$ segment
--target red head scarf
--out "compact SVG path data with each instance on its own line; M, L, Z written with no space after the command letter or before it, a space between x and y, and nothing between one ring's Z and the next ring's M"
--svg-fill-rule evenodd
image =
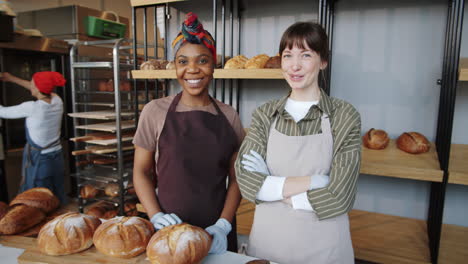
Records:
M64 86L66 82L66 81L62 74L61 74L57 72L47 71L43 71L45 72L38 72L34 74L32 78L34 82L34 83L39 91L45 94L51 94L55 87L58 86Z
M186 16L186 20L182 24L182 28L177 37L173 40L172 45L174 52L174 56L183 43L188 42L194 44L201 44L207 47L210 51L212 53L215 64L216 64L216 48L215 41L209 32L204 29L202 24L200 23L196 14L189 12Z

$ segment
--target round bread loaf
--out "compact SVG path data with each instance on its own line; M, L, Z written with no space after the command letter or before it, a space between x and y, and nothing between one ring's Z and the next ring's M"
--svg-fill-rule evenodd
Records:
M279 56L273 56L275 57L270 57L268 61L266 62L265 67L266 68L281 68L281 57Z
M111 197L115 197L119 195L119 185L115 183L110 183L106 185L105 189L105 193L106 195Z
M166 227L158 231L151 239L147 247L147 256L152 264L187 264L198 263L207 255L211 245L212 238L204 229L184 223Z
M57 217L43 226L39 233L37 241L39 250L44 254L56 256L61 255L66 255L76 253L87 249L93 245L93 235L95 231L101 223L99 219L93 216L78 213L74 212L70 212Z
M260 54L253 57L247 61L246 60L245 67L247 69L260 69L264 68L266 64L270 57L268 55L264 54Z
M89 199L94 198L99 194L99 189L98 189L93 186L89 184L82 186L80 190L80 194L81 198L85 199Z
M417 132L406 132L401 135L398 138L396 143L398 148L408 153L414 154L418 154L423 153L429 151L430 147L430 143L429 142L425 136Z
M239 55L230 59L225 63L224 68L225 69L243 69L245 65L248 60L248 58L243 55Z
M5 203L0 201L0 221L7 212L8 210L8 205Z
M54 210L58 207L60 203L58 199L49 189L41 187L36 187L38 188L33 188L25 191L19 194L11 201L10 206L18 204L22 204L26 205L40 209L46 213L48 213Z
M112 203L107 202L103 201L99 201L95 203L86 208L85 213L96 217L105 219L112 218L117 215L117 211ZM109 211L113 211L113 213L106 213Z
M44 212L37 208L21 204L10 207L8 211L0 221L0 234L10 235L19 233L28 229L34 226L42 221L46 217Z
M390 140L387 133L383 130L382 130L371 128L363 137L362 139L364 146L370 149L375 149L377 150L386 148L388 145Z
M109 256L123 258L132 258L144 252L149 241L154 231L153 225L148 221L139 217L118 217L108 220L99 227L94 234L93 239L94 244L99 252Z

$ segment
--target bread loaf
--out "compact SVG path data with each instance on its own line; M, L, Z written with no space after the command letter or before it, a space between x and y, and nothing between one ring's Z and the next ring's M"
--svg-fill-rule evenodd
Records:
M117 210L116 210L114 205L110 203L104 201L100 201L93 204L86 208L85 212L86 214L94 216L98 218L108 219L113 217L117 215ZM108 211L112 211L112 213L107 213Z
M60 203L58 199L49 189L41 187L36 187L38 188L33 188L26 191L18 195L11 201L10 206L18 204L22 204L26 205L40 209L46 213L48 213L58 208L59 204Z
M265 54L262 54L255 56L248 60L245 64L245 68L248 69L260 69L264 68L266 64L269 59L269 56Z
M167 71L168 70L172 70L176 68L175 67L174 61L170 61L166 66Z
M149 60L144 62L140 65L140 70L155 70L159 69L159 64L158 60L152 59Z
M17 204L19 205L12 206L0 221L0 234L10 235L19 233L41 222L45 217L45 213L41 210L37 208L21 204Z
M225 64L224 69L243 69L245 65L245 64L248 60L248 58L242 55L240 55L233 57L234 58L228 60Z
M364 146L370 149L377 149L375 150L383 149L387 147L390 140L387 133L383 130L377 130L373 128L371 128L363 137L362 139Z
M139 217L116 217L104 223L98 228L94 234L93 239L94 244L99 252L112 257L129 258L136 256L144 252L149 241L154 231L153 225L148 221Z
M80 190L80 194L81 198L85 199L89 199L94 198L99 194L99 189L98 189L93 186L89 184L82 186Z
M5 203L0 201L0 221L7 212L8 210L8 205Z
M281 68L281 57L279 56L276 56L269 58L267 62L266 63L264 68Z
M430 147L430 143L429 142L424 135L421 134L417 132L406 132L401 135L398 138L396 143L398 148L408 153L414 154L418 154L423 153L429 151Z
M99 219L93 216L78 213L74 212L70 212L59 216L42 227L39 233L37 241L40 252L49 255L54 255L54 256L71 254L82 251L92 246L93 242L92 238L95 231L101 223Z
M207 255L211 245L212 238L204 229L184 223L166 227L158 231L151 239L147 247L147 256L152 264L185 264L198 263Z
M118 209L114 207L113 209L108 210L103 214L102 218L105 219L110 219L116 217L118 214Z
M138 214L137 208L136 207L136 203L134 202L128 202L124 204L124 211L126 216L137 216Z
M106 195L111 197L115 197L119 195L119 185L115 183L110 183L106 185L105 190L104 190Z
M58 216L65 213L63 212L65 211L59 212L59 210L57 210L55 211L49 215L46 216L41 222L30 228L22 232L15 234L19 236L30 237L37 237L42 227L50 221L54 219Z

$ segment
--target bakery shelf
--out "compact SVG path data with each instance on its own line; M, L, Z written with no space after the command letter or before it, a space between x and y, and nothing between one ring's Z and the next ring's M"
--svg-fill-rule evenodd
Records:
M119 179L117 174L115 173L108 173L104 176L100 175L97 175L94 169L91 169L87 170L82 170L81 172L77 173L71 174L72 177L79 178L83 180L98 182L103 183L117 183ZM123 176L124 178L128 178L131 174L128 170L127 172L125 172Z
M86 143L91 144L99 145L103 146L116 145L118 141L116 140L118 139L105 139L103 140L92 140L86 141ZM133 136L122 136L121 142L128 142L133 140Z
M468 258L468 227L444 224L442 227L442 231L440 244L439 257L439 264L466 263Z
M449 175L448 182L455 184L468 185L468 145L464 144L451 144L451 152L449 166Z
M373 150L363 147L362 146L361 173L380 176L394 177L408 179L437 182L442 182L443 176L443 172L440 167L435 146L432 142L431 147L428 152L420 154L410 154L400 150L396 146L395 140L391 140L387 148L380 150Z
M431 263L428 239L427 234L426 221L382 214L357 210L353 210L349 213L350 221L350 226L355 256L357 259L381 263Z
M114 111L92 111L88 112L79 112L71 113L67 114L71 117L80 118L92 119L107 120L114 120L116 117L116 112ZM125 117L131 117L135 116L133 112L121 112L120 116Z
M131 0L131 6L135 6L133 7L140 6L145 6L161 4L176 2L186 1L188 0Z
M468 81L468 58L460 58L459 69L459 81Z
M115 133L116 131L116 123L114 122L106 122L108 123L103 123L88 125L81 125L74 127L78 129L92 130L97 131L110 132ZM134 120L129 120L125 121L121 121L121 129L128 129L135 128L135 124Z
M215 69L214 74L214 79L284 79L281 69ZM133 70L132 75L134 79L176 79L176 75L175 70Z

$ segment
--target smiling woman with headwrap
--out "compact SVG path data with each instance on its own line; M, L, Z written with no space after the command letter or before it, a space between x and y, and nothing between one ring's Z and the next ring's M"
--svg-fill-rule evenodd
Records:
M216 55L215 41L198 20L195 14L189 13L182 25L182 30L172 43L175 56L175 63L177 79L182 88L181 93L152 101L145 106L140 117L137 131L134 138L135 150L133 177L134 185L139 198L156 229L183 222L205 228L214 237L210 253L221 254L228 250L237 252L235 213L240 201L240 195L233 167L237 152L244 135L243 129L237 112L231 107L209 96L208 88L213 76ZM153 167L156 175L158 190L156 194L153 183ZM226 187L226 177L229 181Z
M1 76L1 80L15 83L29 90L36 101L28 101L15 106L6 107L0 106L0 118L13 119L26 118L26 135L27 143L24 149L23 155L22 176L23 177L20 188L21 192L34 187L47 187L57 195L62 203L65 203L64 178L64 163L60 138L61 124L63 113L63 103L60 97L56 94L52 92L56 86L64 86L66 81L60 73L56 72L38 72L34 74L31 81L24 80L5 72Z

